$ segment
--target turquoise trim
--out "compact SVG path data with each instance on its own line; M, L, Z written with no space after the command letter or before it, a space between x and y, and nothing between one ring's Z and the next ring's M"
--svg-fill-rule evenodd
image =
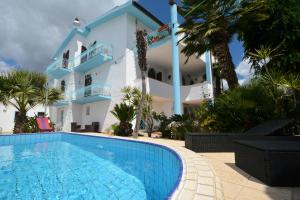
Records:
M91 96L82 98L77 100L72 100L73 103L78 104L84 104L96 102L100 101L111 100L111 97L104 96L100 95L94 95L96 96Z
M68 74L72 71L71 70L66 68L61 67L57 67L57 68L52 69L48 71L48 69L46 73L46 74L55 79L59 79Z
M109 86L98 83L85 87L83 87L73 92L72 102L78 104L83 104L90 103L94 102L107 100L111 100L111 96L110 91L111 87Z
M210 52L208 50L206 53L205 51L205 55L206 69L206 78L209 83L211 83L212 78L211 71L212 71L211 66Z
M77 34L83 37L87 37L88 33L89 35L90 30L86 28L82 29L78 28L73 28L68 34L67 36L59 47L55 52L53 56L52 57L52 58L54 61L65 48L75 35Z
M66 75L72 71L72 70L83 73L88 71L94 68L98 67L106 62L113 60L113 49L111 45L107 45L97 41L96 45L95 45L91 47L86 51L78 56L70 58L67 60L59 59L53 62L52 64L48 66L45 73L53 78L58 79Z
M120 6L116 7L104 14L97 18L93 21L89 23L83 28L73 28L61 44L52 57L53 60L57 59L57 58L62 51L63 51L75 34L78 34L84 37L87 37L88 35L92 30L93 29L102 24L126 13L128 13L136 18L148 27L153 30L158 29L161 25L157 22L155 21L135 6L134 7L133 2L132 0Z
M64 106L69 104L69 101L67 100L60 100L56 102L53 104L53 106L60 107Z
M173 114L181 115L182 113L181 94L180 87L181 83L180 78L180 71L179 54L178 41L177 30L178 32L177 6L178 5L175 4L171 5L171 19L172 23L171 27L172 31L172 59L173 67L172 65L173 83Z
M111 45L105 45L101 43L98 42L94 47L92 47L74 59L75 60L82 62L82 63L77 66L73 66L74 70L74 71L83 73L88 71L101 65L105 63L106 62L113 60L113 49Z
M149 48L156 48L166 43L171 41L172 37L171 39L171 36L167 36L169 37L166 37L157 42L156 42L151 45L149 45Z

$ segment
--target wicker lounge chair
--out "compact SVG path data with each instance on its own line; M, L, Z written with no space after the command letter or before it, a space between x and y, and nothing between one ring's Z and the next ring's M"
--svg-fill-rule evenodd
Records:
M237 166L254 177L260 180L264 183L270 186L300 186L300 137L295 137L295 141L272 141L266 140L236 141L235 156L235 162Z
M244 140L263 139L267 136L269 140L274 140L278 139L279 135L282 140L284 138L288 140L292 137L287 136L287 132L285 129L287 126L293 123L293 120L288 119L286 120L272 120L261 124L255 127L250 129L244 133L190 133L186 135L185 140L185 147L192 150L196 152L234 152L234 140Z

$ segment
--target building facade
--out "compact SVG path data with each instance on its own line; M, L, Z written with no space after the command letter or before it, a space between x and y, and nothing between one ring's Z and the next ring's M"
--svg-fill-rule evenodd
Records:
M169 26L164 24L133 0L116 7L84 26L73 28L59 47L52 58L53 62L47 68L46 73L49 78L49 86L62 89L65 98L50 107L50 116L58 130L70 131L72 121L82 126L89 125L93 122L100 122L100 131L103 131L117 121L110 112L116 104L121 102L122 95L121 89L127 86L136 87L141 87L141 79L136 50L136 30L145 30L148 34L147 38L148 44L147 58L148 66L147 91L153 98L153 107L156 112L163 112L168 116L172 115L172 46ZM211 81L211 71L210 62L206 62L210 57L206 55L192 56L186 64L187 57L180 53L181 93L181 99L183 106L183 111L187 112L192 109L205 99L214 97ZM183 48L183 44L179 44L179 50Z

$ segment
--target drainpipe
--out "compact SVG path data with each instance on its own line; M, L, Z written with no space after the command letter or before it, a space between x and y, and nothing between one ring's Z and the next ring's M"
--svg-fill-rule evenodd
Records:
M172 27L171 25L172 35L172 65L173 89L173 114L177 114L181 115L182 113L181 97L180 86L180 74L179 57L178 38L178 36L176 35L178 28L177 9L176 0L169 0L170 7L171 11L171 19Z

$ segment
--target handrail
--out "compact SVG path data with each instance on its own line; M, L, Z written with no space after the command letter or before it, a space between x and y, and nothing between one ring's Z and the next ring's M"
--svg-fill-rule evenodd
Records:
M48 74L55 70L59 68L70 69L74 68L86 62L96 56L99 55L110 57L112 57L113 53L112 51L113 51L112 45L109 45L97 42L94 46L91 47L87 50L81 54L75 57L68 59L62 58L55 61L47 67L46 72Z
M169 24L166 24L164 25L157 30L150 33L146 36L146 41L147 39L148 46L150 46L155 43L160 41L170 36L171 34L171 29Z
M108 96L111 96L110 90L111 92L111 87L107 85L99 84L100 83L96 84L91 84L93 85L83 87L74 91L73 90L72 100L79 99L86 97L98 95L110 97Z

